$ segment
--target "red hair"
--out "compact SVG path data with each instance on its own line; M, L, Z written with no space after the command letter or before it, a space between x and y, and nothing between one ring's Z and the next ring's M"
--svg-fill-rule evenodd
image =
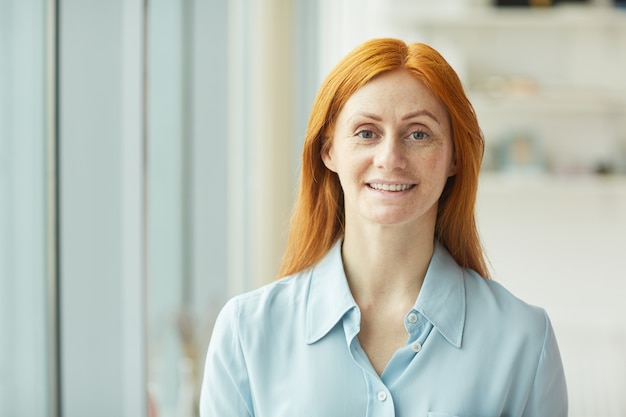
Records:
M424 44L416 43L408 45L400 40L387 38L367 41L356 48L337 64L324 81L313 104L304 143L299 193L291 220L291 229L279 276L286 276L306 269L318 262L344 233L344 217L343 192L336 174L325 167L321 157L322 151L329 146L337 116L350 96L378 74L399 69L406 70L433 92L443 104L449 114L456 161L456 175L449 178L439 201L435 232L435 237L450 253L460 266L472 269L484 277L489 277L475 221L474 210L478 185L478 177L484 149L484 140L473 108L466 96L462 84L455 71L436 50Z

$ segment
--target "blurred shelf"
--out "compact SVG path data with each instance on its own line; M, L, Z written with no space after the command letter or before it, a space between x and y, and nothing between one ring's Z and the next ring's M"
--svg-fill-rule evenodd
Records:
M492 115L505 114L547 114L551 115L564 114L575 116L583 114L588 116L593 115L618 116L626 113L626 101L616 96L609 95L597 90L576 92L572 87L567 89L557 89L541 90L531 93L523 93L507 92L506 89L490 93L487 89L481 90L476 89L468 91L468 95L477 112L482 115L488 113Z
M422 29L470 30L510 30L514 29L535 30L577 30L586 29L609 30L621 30L626 32L626 12L622 9L611 7L604 7L585 5L561 5L553 7L541 7L498 8L490 6L463 6L462 3L453 7L433 7L421 5L417 2L400 1L394 3L393 9L390 13L396 22Z
M608 196L617 205L626 209L626 175L597 175L585 174L577 175L539 174L535 175L511 174L494 171L485 171L480 173L479 182L479 193L496 194L502 195L517 194L522 190L531 191L542 194L546 193L554 196L557 189L560 195L577 195L590 197L597 196Z

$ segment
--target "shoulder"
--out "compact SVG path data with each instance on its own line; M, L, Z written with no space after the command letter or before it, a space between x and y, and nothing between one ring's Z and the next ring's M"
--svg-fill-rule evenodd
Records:
M255 290L240 295L234 298L235 302L248 313L252 313L285 308L292 307L305 301L309 288L310 271L304 271L280 279L265 285Z
M485 279L473 272L466 272L464 281L466 290L466 315L463 342L472 351L487 354L498 368L505 369L523 375L526 381L533 380L536 370L541 366L541 358L548 354L558 357L558 348L554 338L554 332L549 316L544 308L532 305L514 295L500 283L490 279ZM557 372L561 361L553 361L555 363L546 365L555 367Z
M292 316L300 309L304 309L305 307L310 284L310 271L304 271L278 280L251 291L243 293L232 298L224 305L218 317L217 322L230 322L229 326L235 326L239 330L245 330L245 328L255 328L272 324L279 325L276 321Z
M541 307L532 305L519 298L501 284L493 279L485 279L472 270L464 270L464 278L466 293L468 318L478 319L486 326L504 331L512 331L541 340L550 325L546 311Z

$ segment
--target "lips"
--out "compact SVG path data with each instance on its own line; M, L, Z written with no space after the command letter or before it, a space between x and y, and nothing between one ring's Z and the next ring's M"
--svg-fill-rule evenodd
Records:
M383 191L389 191L394 192L405 191L414 187L415 184L391 184L373 183L369 183L368 186L373 189Z

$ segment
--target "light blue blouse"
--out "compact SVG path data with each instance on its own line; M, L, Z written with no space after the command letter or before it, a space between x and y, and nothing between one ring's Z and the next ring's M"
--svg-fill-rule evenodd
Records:
M312 268L232 299L225 305L216 321L206 360L200 402L200 417L256 416L261 417L354 417L358 416L435 417L453 416L466 417L561 417L567 415L567 393L561 359L551 324L545 310L523 303L494 281L484 279L473 271L459 267L443 247L437 243L422 287L413 309L407 312L404 322L407 332L407 343L394 354L381 376L377 375L359 344L360 311L350 292L343 269L340 240L329 252L324 259Z

